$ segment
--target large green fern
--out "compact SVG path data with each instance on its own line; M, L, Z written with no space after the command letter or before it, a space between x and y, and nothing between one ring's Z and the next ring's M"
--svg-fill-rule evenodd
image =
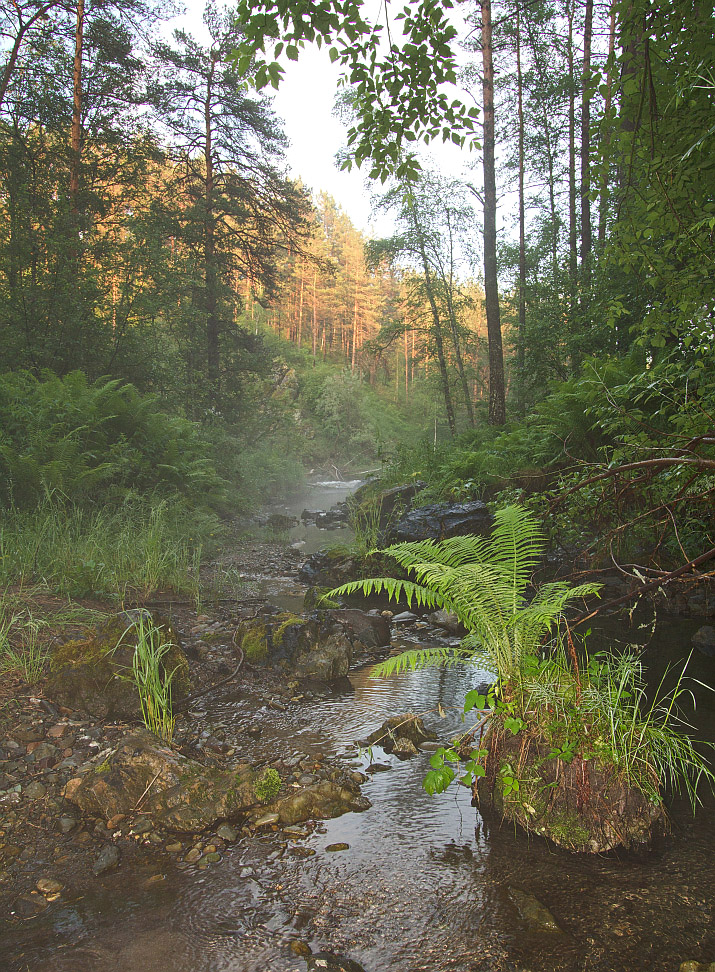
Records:
M371 578L350 582L331 591L330 596L346 595L359 591L366 595L385 591L390 599L405 597L409 606L439 607L455 613L468 633L458 647L408 651L388 659L375 669L376 674L385 675L408 668L452 665L480 655L502 681L508 681L519 674L525 658L535 655L543 640L560 620L567 604L577 598L598 592L599 585L585 584L574 587L558 582L545 584L529 603L525 594L546 543L535 516L523 507L512 505L496 511L494 529L490 537L460 536L437 542L430 540L392 545L381 552L395 559L415 580L402 580L389 577Z

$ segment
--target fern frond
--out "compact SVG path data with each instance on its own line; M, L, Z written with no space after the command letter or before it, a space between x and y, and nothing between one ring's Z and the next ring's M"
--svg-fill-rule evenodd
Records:
M460 646L450 647L433 647L426 649L410 649L388 658L374 666L371 672L371 677L386 677L406 671L413 671L431 667L452 668L459 664L470 661L473 657L473 652Z
M430 607L445 607L436 592L414 582L387 577L351 581L328 592L327 596L333 598L359 592L368 597L373 593L380 595L385 590L389 600L398 600L403 594L411 608L413 600L420 606Z

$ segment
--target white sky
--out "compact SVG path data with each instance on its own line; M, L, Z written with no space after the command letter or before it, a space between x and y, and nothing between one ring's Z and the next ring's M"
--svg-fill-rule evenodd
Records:
M364 163L362 170L341 171L335 160L336 153L346 145L346 126L332 114L340 68L330 62L327 50L311 45L300 51L299 62L283 61L286 73L277 93L269 89L274 96L274 110L283 119L285 131L290 143L287 153L290 174L315 192L324 191L331 195L346 213L357 228L370 236L384 236L392 233L393 221L385 214L371 215L370 192L379 191L379 183L372 186L366 176L368 164ZM451 144L440 145L434 144L433 159L425 160L431 168L439 167L447 174L456 177L463 166L467 155ZM171 29L179 25L199 40L206 37L202 19L205 0L187 0L188 13L172 22Z

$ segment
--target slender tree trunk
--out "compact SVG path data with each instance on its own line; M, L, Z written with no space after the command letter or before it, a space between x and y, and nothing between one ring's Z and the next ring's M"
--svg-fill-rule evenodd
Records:
M521 55L521 29L519 8L517 6L516 21L517 87L518 99L518 115L519 223L519 278L518 301L517 380L517 409L520 416L525 414L525 381L526 377L525 364L526 314L526 274L525 229L524 168L524 132L523 87Z
M448 209L447 217L450 251L450 269L448 279L444 280L447 308L458 371L469 422L471 427L475 427L475 421L473 407L464 367L461 345L453 298L454 287L453 270L453 237L450 213Z
M548 109L545 102L543 102L543 114L544 134L546 145L548 173L548 184L551 225L551 248L553 280L555 284L558 274L558 227L559 223L555 200L554 147L554 139L551 128ZM541 56L530 20L527 16L526 24L534 59L535 67L541 83L544 88L546 79Z
M204 145L205 177L205 215L204 248L205 288L207 343L207 363L208 377L212 395L218 393L220 373L220 325L218 313L218 279L215 240L214 195L214 174L212 146L212 84L216 58L212 55L211 68L209 73L204 111L205 122Z
M592 240L590 190L591 186L590 175L590 100L589 85L591 69L591 53L593 10L593 0L586 0L584 30L584 43L582 81L581 130L581 182L580 191L581 213L581 277L585 288L590 284Z
M608 56L606 82L606 90L604 106L602 145L601 149L602 173L599 190L598 246L601 250L605 244L608 204L609 176L611 131L612 122L611 117L613 80L612 75L612 64L615 47L616 19L616 2L612 0L610 14Z
M446 359L444 350L440 317L435 297L431 273L424 246L420 240L421 255L425 279L425 284L433 320L433 331L437 355L446 413L451 434L456 435L456 427L455 418L449 383Z
M73 112L71 130L71 165L69 191L71 210L75 217L78 215L79 175L81 156L82 96L82 66L84 23L85 18L84 5L84 0L77 0L75 43L75 49L73 67Z
M506 420L504 369L497 273L496 243L497 239L496 224L495 130L494 87L491 11L491 0L481 0L483 77L483 109L484 127L483 150L484 185L484 244L485 300L489 349L489 422L494 425L503 425Z
M314 268L313 284L312 291L312 351L313 365L315 368L317 349L317 303L316 292L317 268Z
M304 295L305 271L305 265L301 261L300 297L299 300L298 327L297 338L297 345L300 349L302 342L303 317Z
M576 211L576 198L575 103L574 52L573 43L574 17L575 0L569 0L567 7L568 31L568 47L567 51L569 96L568 117L568 156L569 160L568 177L569 195L568 199L569 221L569 312L570 352L572 371L577 372L579 364L579 355L575 349L578 283L578 237Z

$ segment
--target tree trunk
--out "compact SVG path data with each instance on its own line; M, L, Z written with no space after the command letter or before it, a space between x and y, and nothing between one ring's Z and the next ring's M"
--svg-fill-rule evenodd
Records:
M454 285L453 272L453 236L449 209L447 215L450 249L450 270L448 279L444 280L446 300L452 338L455 351L455 356L469 422L471 427L475 427L475 418L461 351L461 345L453 298Z
M578 237L576 211L576 165L575 142L575 89L573 37L575 0L570 0L567 6L568 30L568 47L567 51L569 96L568 117L568 152L569 162L568 175L569 197L568 203L569 211L569 260L568 264L569 290L569 307L568 320L570 336L570 353L572 370L575 374L579 367L580 357L575 347L577 313L578 275Z
M525 414L525 377L526 297L525 215L524 180L524 127L523 92L521 55L520 12L517 6L516 19L517 90L518 96L518 140L519 224L519 277L518 300L517 375L517 408L519 416Z
M214 209L214 176L212 146L212 83L216 60L212 55L211 68L209 73L205 105L205 140L204 145L205 167L205 214L204 247L205 291L207 342L207 370L212 397L218 393L220 374L220 355L219 340L220 326L218 312L218 277L216 261Z
M585 12L582 84L581 141L581 182L580 191L581 213L581 276L584 287L590 284L590 271L592 243L590 189L590 95L588 90L591 68L591 51L593 12L593 0L586 0Z
M481 0L482 30L484 136L483 141L484 195L484 245L485 301L489 350L489 423L495 425L504 425L506 420L504 369L497 272L496 243L496 205L494 80L491 13L491 0Z
M443 343L440 316L435 297L429 265L424 247L420 241L421 255L425 277L425 283L434 325L434 335L446 413L451 434L456 435L456 428L454 412L449 385L448 375Z
M613 80L612 75L612 64L615 47L616 17L616 7L615 0L612 1L610 13L609 38L605 101L604 105L603 128L601 152L602 173L599 191L598 245L601 250L605 243L608 202L610 152L611 130L611 117Z
M71 210L74 216L78 215L79 174L81 157L82 67L83 41L85 13L84 8L84 0L78 0L76 18L75 47L73 70L73 112L71 130L71 165L69 189Z

